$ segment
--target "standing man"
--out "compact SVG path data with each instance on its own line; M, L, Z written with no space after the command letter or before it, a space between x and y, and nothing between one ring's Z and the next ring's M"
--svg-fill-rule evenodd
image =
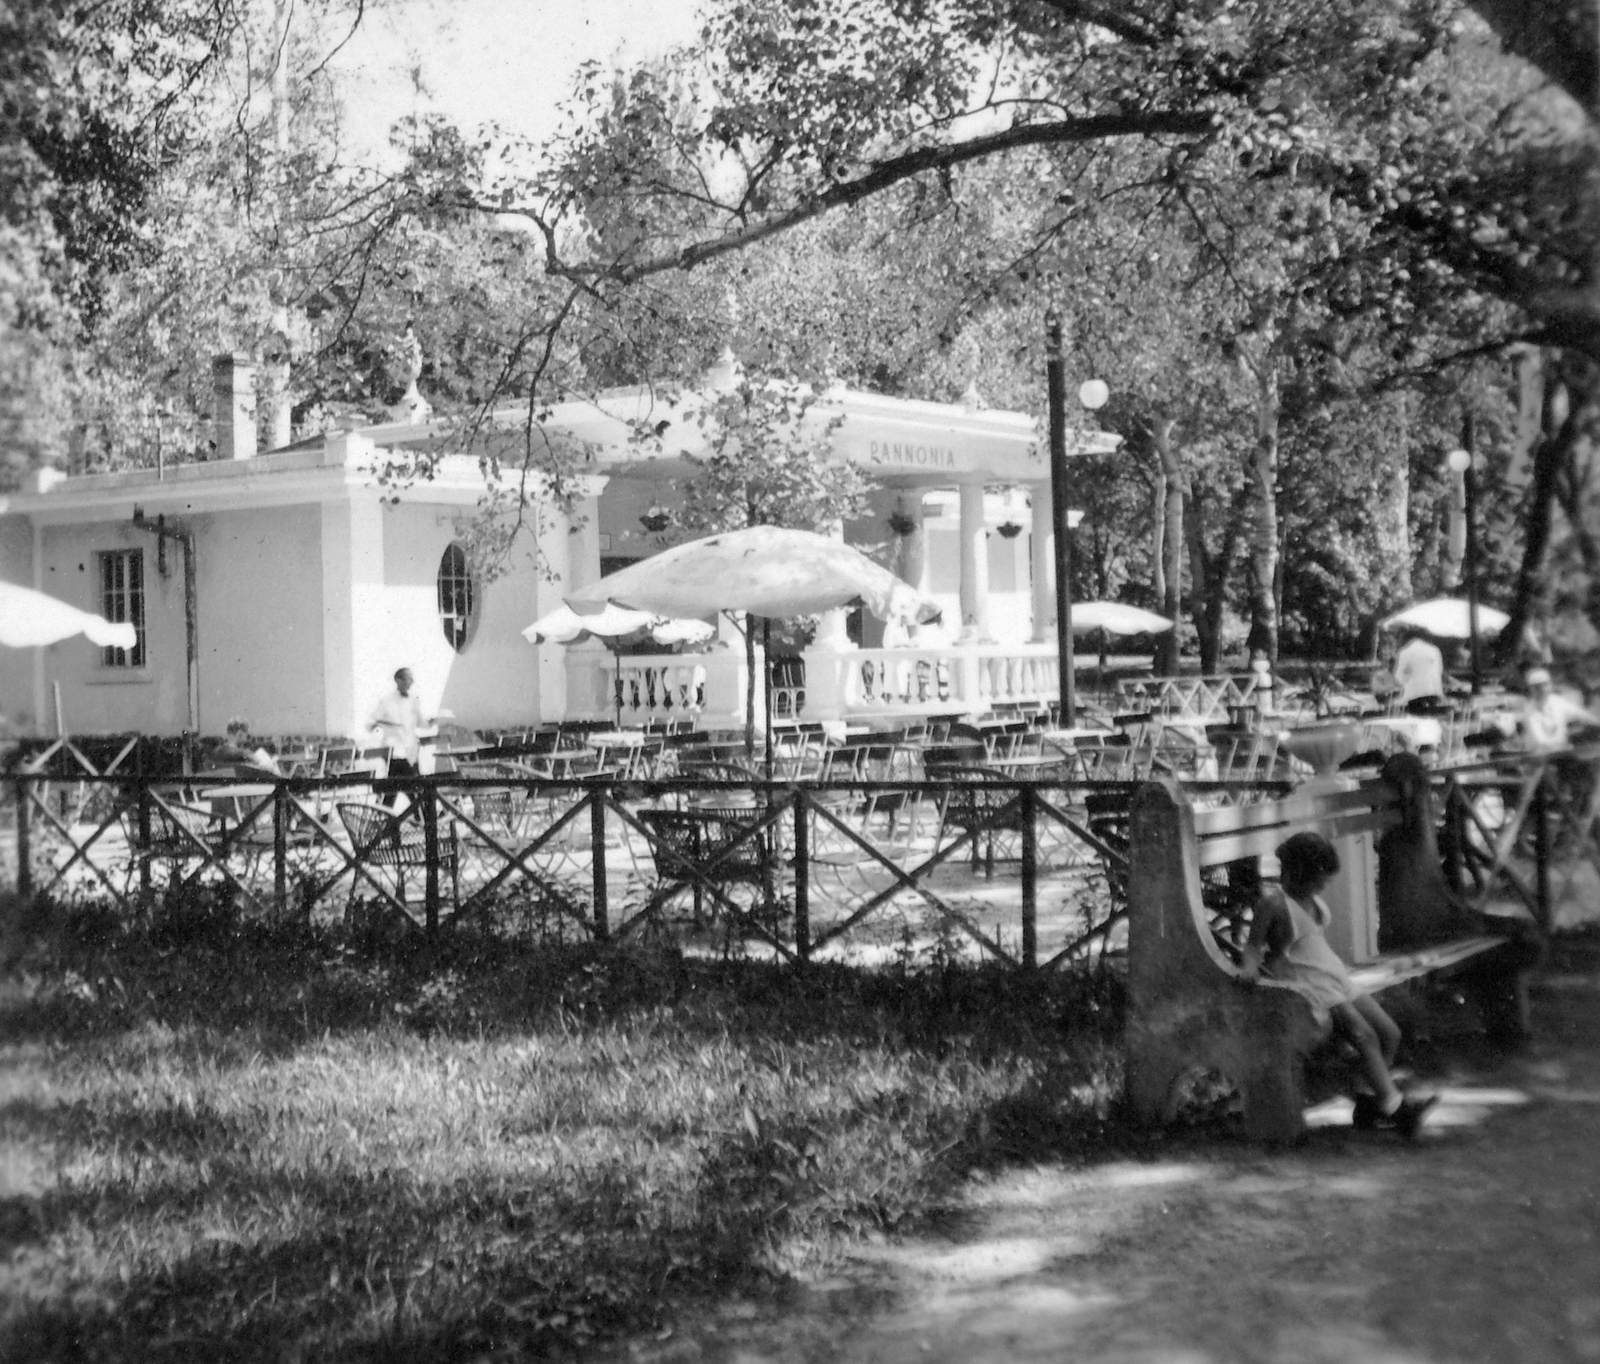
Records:
M393 749L387 776L393 777L420 775L419 758L423 731L430 727L423 717L419 698L412 692L414 677L408 668L402 667L394 673L395 689L378 702L368 727L379 732Z
M1442 652L1423 632L1413 630L1406 642L1397 653L1392 672L1400 690L1399 703L1409 714L1428 714L1442 709L1444 700L1444 667Z

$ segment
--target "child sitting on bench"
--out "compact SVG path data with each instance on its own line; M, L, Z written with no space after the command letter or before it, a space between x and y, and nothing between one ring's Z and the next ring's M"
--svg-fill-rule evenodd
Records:
M1277 848L1281 888L1268 884L1255 906L1249 938L1241 958L1241 978L1253 985L1264 971L1271 980L1287 985L1309 1001L1320 1023L1330 1020L1335 1030L1356 1046L1374 1094L1357 1096L1354 1123L1361 1128L1389 1124L1406 1137L1414 1137L1434 1099L1407 1099L1396 1086L1390 1069L1400 1040L1400 1029L1375 1000L1357 988L1323 933L1332 915L1320 893L1339 869L1339 854L1328 840L1316 833L1304 832L1291 836Z

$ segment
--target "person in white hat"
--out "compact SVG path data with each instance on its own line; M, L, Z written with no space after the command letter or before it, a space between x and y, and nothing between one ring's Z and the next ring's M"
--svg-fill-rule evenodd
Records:
M1528 748L1534 752L1553 752L1569 747L1571 730L1575 726L1600 726L1600 718L1574 701L1554 690L1550 671L1542 666L1536 666L1525 671L1524 678L1528 693L1521 718L1521 729Z

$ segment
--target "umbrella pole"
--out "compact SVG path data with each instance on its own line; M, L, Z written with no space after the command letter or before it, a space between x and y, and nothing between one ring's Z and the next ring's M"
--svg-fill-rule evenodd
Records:
M772 677L770 647L770 618L763 616L763 658L762 662L764 717L765 765L766 780L770 783L773 777Z
M746 688L745 744L747 760L753 761L754 737L755 655L754 638L750 614L746 612L744 616L743 629L747 670Z

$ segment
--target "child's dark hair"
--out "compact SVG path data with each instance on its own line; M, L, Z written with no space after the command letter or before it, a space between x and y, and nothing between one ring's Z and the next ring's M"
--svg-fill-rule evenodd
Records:
M1278 846L1276 852L1280 866L1280 880L1285 890L1292 895L1303 893L1338 871L1340 864L1338 852L1326 838L1314 832L1303 832L1291 836Z

